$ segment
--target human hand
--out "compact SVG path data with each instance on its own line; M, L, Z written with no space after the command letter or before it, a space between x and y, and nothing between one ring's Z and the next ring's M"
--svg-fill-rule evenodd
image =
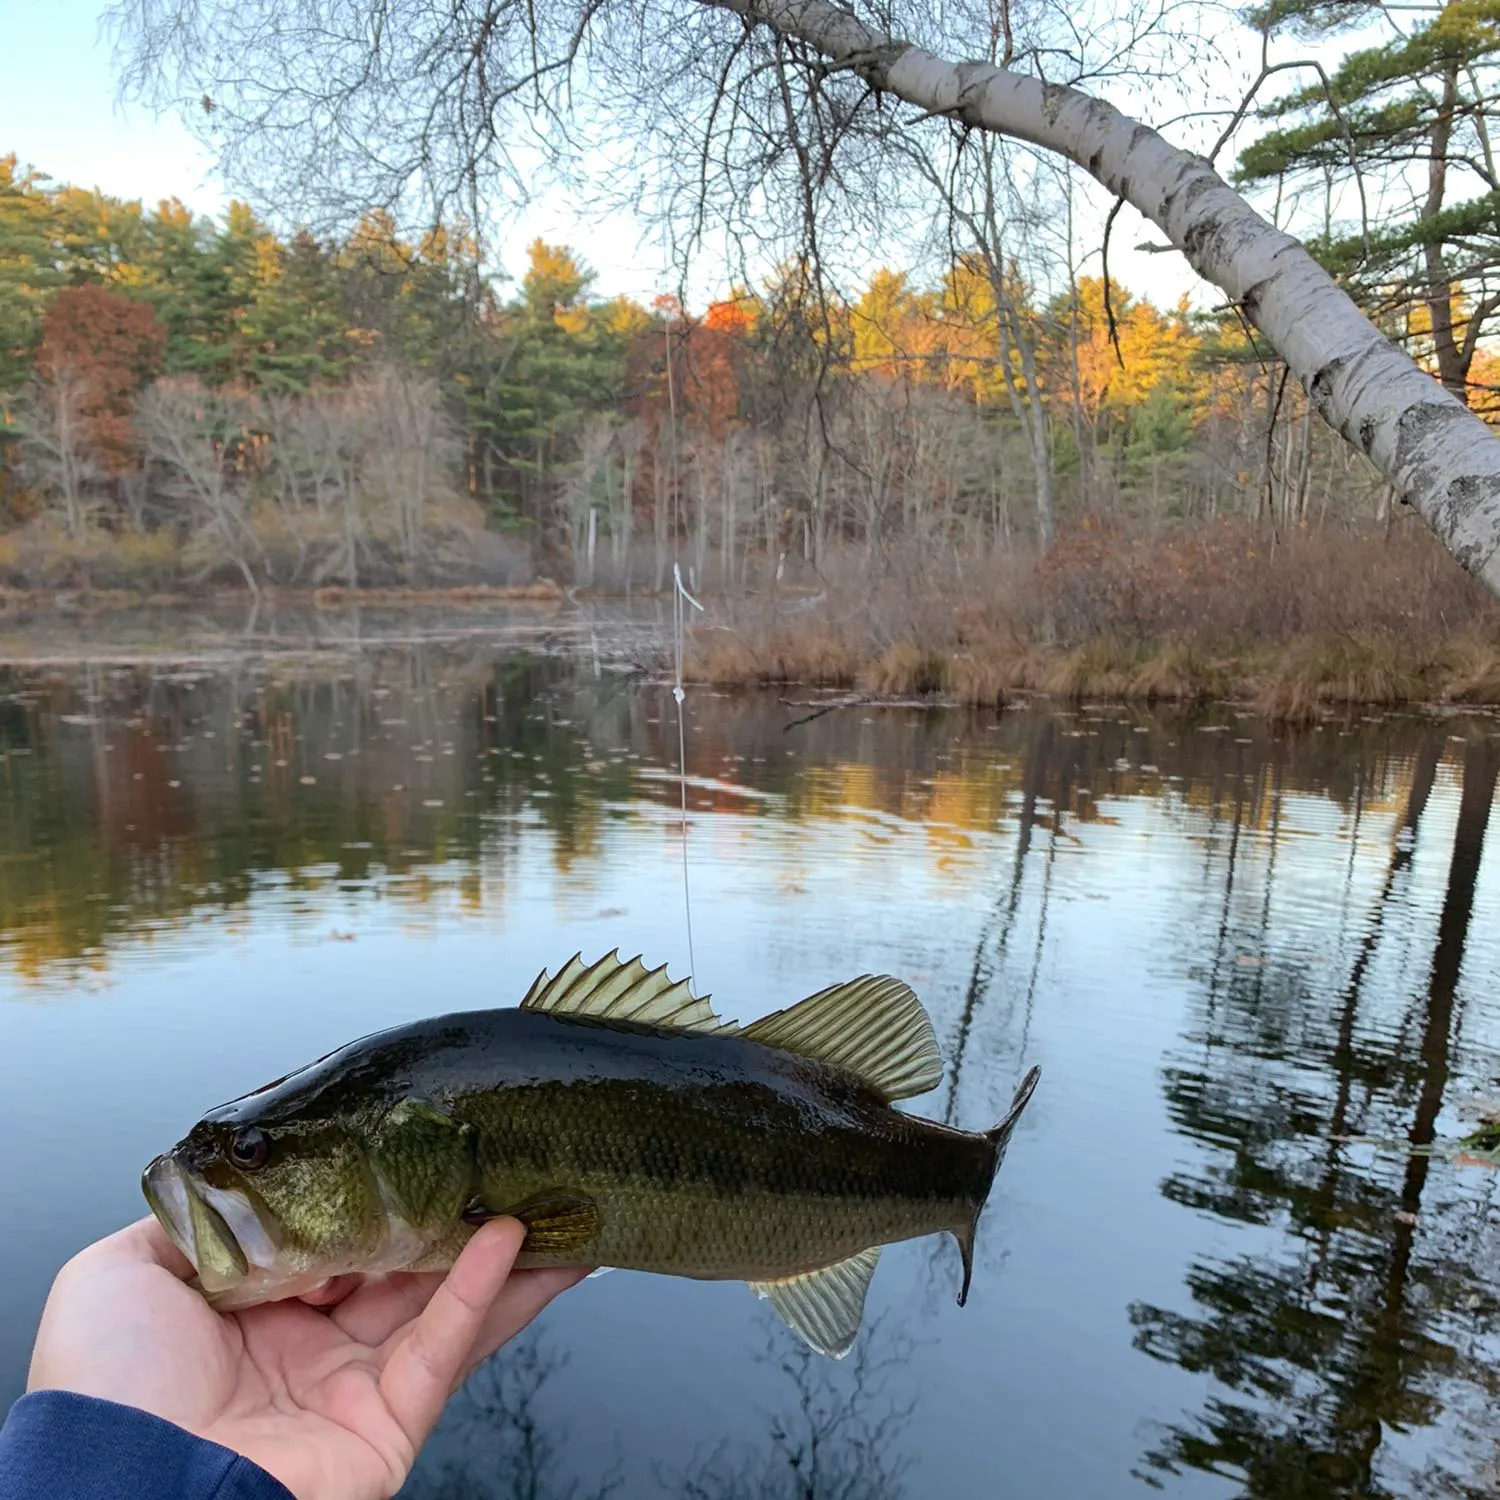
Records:
M343 1276L316 1294L231 1313L217 1313L187 1282L194 1270L149 1217L83 1250L62 1268L49 1294L33 1352L28 1389L57 1388L116 1401L157 1415L255 1461L302 1500L381 1500L399 1489L449 1397L473 1368L528 1323L551 1299L586 1273L570 1269L512 1271L526 1231L516 1219L496 1219L476 1232L449 1273L404 1273L375 1281Z

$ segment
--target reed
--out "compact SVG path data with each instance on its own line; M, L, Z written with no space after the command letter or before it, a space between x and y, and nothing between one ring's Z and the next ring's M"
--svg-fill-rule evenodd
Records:
M1040 562L954 558L945 571L895 554L873 579L864 567L826 559L816 593L715 601L715 615L731 619L728 627L697 630L685 666L690 679L722 685L789 684L859 690L875 699L924 697L974 706L1000 706L1018 695L1041 694L1074 701L1106 699L1185 703L1227 698L1252 703L1273 720L1300 722L1358 705L1390 707L1423 702L1500 704L1500 608L1423 534L1315 534L1282 536L1273 547L1251 526L1213 526L1140 545L1091 527L1069 534Z

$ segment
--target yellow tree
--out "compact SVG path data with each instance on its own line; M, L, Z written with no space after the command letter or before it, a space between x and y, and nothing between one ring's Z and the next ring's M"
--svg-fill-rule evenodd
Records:
M1033 474L1039 541L1043 552L1050 548L1053 539L1055 510L1045 382L1037 357L1040 335L1028 291L1013 265L1004 264L986 241L985 251L958 257L947 274L941 295L947 350L959 356L952 368L957 377L971 382L977 399L995 404L1002 396L1025 438Z
M915 327L919 318L919 298L910 290L907 273L881 268L874 273L864 291L849 311L851 340L852 368L856 373L872 372L892 376L909 372Z

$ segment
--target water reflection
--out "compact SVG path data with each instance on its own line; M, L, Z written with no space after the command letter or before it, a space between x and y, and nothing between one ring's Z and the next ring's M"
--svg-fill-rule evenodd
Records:
M909 1461L902 1451L903 1438L918 1406L915 1396L902 1393L912 1342L887 1324L869 1327L843 1367L835 1366L779 1331L770 1338L760 1361L774 1374L780 1397L769 1412L763 1439L752 1445L721 1443L681 1474L663 1473L663 1489L696 1500L896 1500L905 1493Z
M968 1127L991 1125L1031 1061L1046 1074L981 1231L972 1304L954 1309L955 1259L946 1245L888 1251L871 1297L880 1326L838 1367L801 1355L743 1290L614 1274L562 1299L535 1333L477 1377L413 1481L413 1495L797 1497L1135 1493L1143 1483L1181 1496L1477 1496L1497 1489L1496 1173L1429 1148L1464 1133L1463 1106L1500 1089L1500 877L1490 825L1500 754L1493 721L1369 718L1286 736L1222 707L1184 718L1114 708L992 716L844 709L798 724L779 702L696 693L689 698L689 839L699 970L726 1014L750 1017L854 972L887 967L910 978L931 1008L950 1066L941 1091L916 1106ZM0 1197L25 1209L0 1236L0 1374L13 1394L48 1272L71 1248L135 1211L134 1172L204 1109L369 1028L450 1007L513 1001L538 967L620 944L684 966L675 721L669 692L466 645L308 654L225 670L93 666L9 674L0 689L0 1129L30 1146L0 1159Z
M473 1373L444 1415L441 1429L402 1492L413 1500L601 1500L619 1489L620 1475L610 1473L586 1486L580 1479L565 1477L560 1458L571 1423L547 1414L543 1407L545 1389L566 1366L569 1356L549 1343L545 1335L531 1329L506 1349L504 1357L490 1360Z
M704 1442L684 1466L658 1461L654 1476L662 1492L695 1500L901 1500L909 1465L901 1445L918 1406L906 1373L913 1342L885 1319L871 1326L844 1363L829 1362L780 1329L769 1330L754 1363L767 1375L771 1400L759 1414L764 1426L753 1443L725 1439ZM618 1465L587 1482L569 1474L561 1458L573 1424L569 1416L545 1410L545 1388L566 1366L569 1358L534 1330L477 1371L444 1416L442 1426L403 1492L411 1500L601 1500L626 1485Z
M1456 1004L1500 758L1495 741L1476 725L1462 746L1461 789L1430 968L1410 970L1406 996L1381 997L1400 1012L1379 1019L1362 1016L1365 988L1390 920L1421 922L1402 888L1421 834L1437 767L1436 739L1424 742L1414 760L1386 873L1334 1014L1326 1014L1326 995L1288 964L1212 976L1188 1057L1168 1069L1168 1096L1181 1131L1211 1148L1198 1168L1163 1183L1168 1198L1223 1220L1278 1230L1273 1243L1194 1263L1188 1282L1195 1308L1188 1314L1137 1302L1130 1311L1139 1349L1185 1368L1211 1371L1221 1388L1198 1421L1172 1425L1146 1458L1149 1473L1175 1473L1184 1465L1233 1476L1254 1496L1477 1495L1494 1493L1494 1441L1489 1421L1473 1422L1500 1390L1494 1320L1500 1308L1489 1266L1476 1276L1475 1257L1492 1248L1493 1193L1488 1183L1450 1184L1434 1202L1427 1195L1438 1123L1450 1084L1459 1022ZM1399 1161L1363 1159L1343 1138L1350 1130L1401 1135L1413 1149ZM1269 950L1270 858L1259 925L1237 936L1248 952Z

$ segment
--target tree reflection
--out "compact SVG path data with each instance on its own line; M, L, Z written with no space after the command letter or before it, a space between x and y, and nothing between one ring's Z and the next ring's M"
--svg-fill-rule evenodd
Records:
M568 1424L542 1412L545 1387L567 1366L567 1356L554 1350L540 1333L531 1332L510 1344L475 1371L449 1406L429 1449L401 1492L409 1500L603 1500L619 1488L618 1475L608 1475L589 1483L565 1474L562 1456L568 1438Z
M915 1403L896 1394L913 1345L878 1319L866 1329L848 1360L834 1364L781 1330L772 1330L757 1362L772 1376L775 1398L761 1416L763 1432L754 1443L720 1442L681 1468L657 1463L654 1489L689 1500L901 1500L906 1464L900 1449ZM439 1428L402 1492L406 1500L601 1500L628 1488L620 1470L584 1479L568 1470L570 1420L545 1398L547 1389L569 1361L534 1330L511 1344L477 1370L450 1405Z
M1198 1160L1162 1184L1168 1198L1243 1226L1246 1250L1194 1263L1187 1275L1192 1312L1141 1304L1130 1309L1138 1349L1214 1379L1220 1387L1197 1420L1171 1426L1147 1455L1141 1477L1152 1481L1190 1466L1237 1479L1248 1496L1277 1497L1491 1494L1495 1447L1481 1414L1500 1390L1489 1327L1500 1302L1491 1266L1471 1251L1489 1211L1471 1192L1433 1193L1431 1153L1451 1074L1462 960L1473 915L1475 888L1500 762L1495 742L1475 729L1464 744L1461 797L1429 969L1407 996L1404 1013L1383 1024L1361 1024L1366 982L1388 921L1420 922L1407 888L1415 843L1423 837L1437 757L1430 750L1417 760L1383 884L1334 1016L1324 1016L1303 972L1276 965L1210 985L1197 1060L1168 1068L1167 1097L1174 1123L1204 1149ZM1340 1139L1353 1129L1402 1138L1415 1149L1396 1159L1359 1153ZM1253 1225L1282 1230L1270 1243Z
M760 1362L775 1373L783 1398L766 1416L765 1440L755 1446L721 1443L681 1474L660 1473L663 1490L690 1500L900 1500L907 1463L899 1450L916 1403L895 1393L911 1354L911 1343L879 1319L866 1328L846 1361L836 1365L782 1332L774 1331Z

